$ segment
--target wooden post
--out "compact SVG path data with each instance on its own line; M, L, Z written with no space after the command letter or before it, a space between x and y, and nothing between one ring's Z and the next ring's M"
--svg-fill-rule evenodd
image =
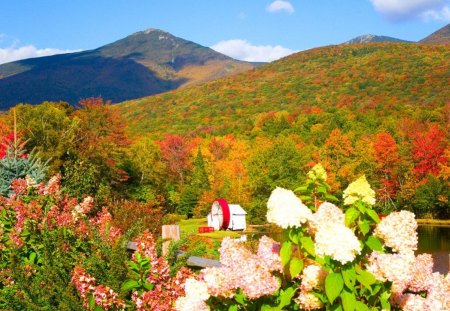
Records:
M179 225L163 225L162 228L162 240L163 238L162 253L164 257L168 252L169 245L171 241L172 240L176 241L180 239L180 229Z

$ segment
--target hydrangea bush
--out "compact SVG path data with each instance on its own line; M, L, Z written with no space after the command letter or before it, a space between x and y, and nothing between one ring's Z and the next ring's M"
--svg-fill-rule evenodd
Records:
M257 254L253 254L237 241L224 238L220 252L221 267L203 269L196 280L184 283L186 296L179 298L176 303L177 310L340 310L348 311L385 310L450 310L450 277L432 271L433 263L431 255L425 254L415 256L414 252L417 248L417 224L413 213L406 211L392 213L381 220L372 208L375 203L375 194L364 176L348 186L344 193L344 205L342 209L324 199L336 199L327 194L326 172L319 163L308 174L307 185L298 190L309 190L311 196L304 196L310 207L303 203L294 192L280 188L274 189L267 203L267 221L282 227L284 239L280 244L267 237L261 238Z

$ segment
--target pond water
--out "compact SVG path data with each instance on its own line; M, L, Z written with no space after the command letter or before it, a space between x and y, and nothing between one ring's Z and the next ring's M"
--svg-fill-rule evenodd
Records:
M450 253L450 226L424 225L420 225L418 229L418 253Z
M417 253L446 253L450 254L450 226L428 225L419 225L418 230L418 248ZM261 233L247 234L245 239L255 240L259 239L263 235L267 235L278 241L282 240L281 239L281 233Z

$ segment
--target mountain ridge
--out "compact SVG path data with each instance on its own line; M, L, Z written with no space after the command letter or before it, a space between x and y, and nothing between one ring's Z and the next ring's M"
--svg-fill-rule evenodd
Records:
M254 68L254 64L236 60L193 42L177 37L158 29L147 29L121 39L93 50L28 59L0 65L0 109L5 109L21 102L36 104L45 101L65 101L76 105L81 98L100 96L113 102L118 102L164 92L188 85L200 83Z

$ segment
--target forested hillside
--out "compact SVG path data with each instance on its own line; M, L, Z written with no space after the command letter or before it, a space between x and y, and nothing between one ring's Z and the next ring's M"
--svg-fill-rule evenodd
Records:
M276 186L294 189L305 182L305 173L316 163L321 163L326 169L331 192L338 197L351 181L364 174L377 193L377 209L380 214L402 209L412 210L420 217L449 218L450 214L449 160L450 90L450 48L446 46L401 44L363 44L325 47L302 52L242 74L208 83L112 106L100 99L93 98L81 101L79 109L63 103L45 103L36 106L20 105L16 107L17 127L29 151L35 147L43 161L50 160L48 174L61 172L65 191L76 197L91 195L101 204L118 199L136 200L161 208L163 212L200 216L207 214L214 199L222 196L230 202L241 204L248 212L250 222L264 222L267 198ZM9 110L2 123L3 142L10 142L13 126L13 110ZM135 205L125 205L118 215L126 215Z
M343 122L353 118L354 122L345 122L347 128L364 132L377 130L381 123L389 123L392 118L397 121L400 115L412 117L411 110L421 114L427 110L434 113L437 107L445 105L449 99L450 89L448 85L450 77L450 49L446 46L434 46L388 43L390 44L374 44L333 46L315 49L293 55L240 75L175 92L171 92L124 103L119 107L130 121L130 125L134 132L141 133L163 134L167 132L189 132L198 134L207 133L219 134L237 133L249 135L261 130L261 121L266 118L266 113L286 111L291 125L304 127L309 123L299 121L303 118L311 118L311 110L335 119L336 122L327 122L329 126L343 126Z

